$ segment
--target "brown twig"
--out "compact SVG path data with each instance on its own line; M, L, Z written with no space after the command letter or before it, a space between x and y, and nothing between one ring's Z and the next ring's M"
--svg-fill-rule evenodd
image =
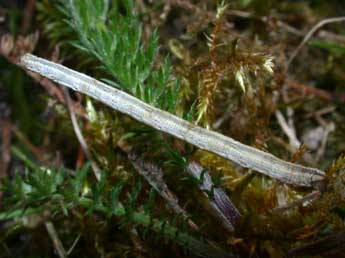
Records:
M34 73L27 71L27 74L40 84L42 87L46 89L49 94L50 95L56 99L62 104L66 104L66 102L63 93L59 87L49 79L43 77L36 73ZM85 110L80 105L80 104L76 102L71 100L71 103L70 103L73 108L74 112L76 113L81 117L85 118L86 116Z
M299 45L292 54L289 59L287 63L287 69L288 69L290 65L297 55L302 48L309 40L317 30L325 25L332 23L343 22L345 21L345 17L343 16L341 17L336 17L325 19L316 24L307 34Z
M45 226L49 235L58 254L60 258L67 258L67 252L66 252L62 243L58 235L54 226L51 221L47 221L45 224Z
M32 52L35 48L39 36L37 32L24 37L19 35L15 41L12 35L6 34L1 37L0 44L0 54L5 58L11 63L17 65L19 57L25 53ZM35 73L28 71L26 71L28 75L41 85L49 94L51 96L58 100L61 104L66 104L63 94L60 88L52 81ZM85 111L79 103L73 101L72 104L74 111L80 116L84 118L86 117ZM54 51L52 58L54 60L56 51Z
M328 92L324 90L315 88L307 85L303 84L291 79L287 79L286 82L286 83L288 87L293 89L299 91L299 93L310 95L317 97L323 100L328 101L332 100L332 95Z
M165 182L163 176L163 172L161 168L155 164L141 157L137 150L130 150L122 144L118 144L122 151L123 151L127 154L129 159L134 167L138 173L142 175L146 180L158 193L168 204L171 208L176 214L181 214L187 221L190 227L194 230L198 230L199 228L192 220L188 218L188 214L179 204L177 196L170 190L168 186Z
M84 137L78 124L76 116L74 110L72 106L72 102L69 94L68 89L67 89L63 87L62 90L64 93L67 106L70 116L74 131L82 149L87 158L91 163L91 166L98 181L99 180L100 180L101 175L101 171L100 169L94 160Z
M295 201L291 203L285 204L287 205L277 207L272 210L273 213L281 213L293 208L300 206L307 202L311 202L313 201L320 196L320 191L313 191L302 198Z
M0 171L0 178L4 177L7 175L7 171L8 167L11 157L10 153L11 137L11 122L9 118L3 118L5 119L0 119L1 128L1 138L2 142L1 147Z
M198 6L194 4L190 1L182 0L171 0L171 4L173 4L181 7L185 9L186 10L190 11L192 13L196 14L200 14L204 15L209 18L214 18L215 16L215 14L206 10L202 9Z
M36 1L37 0L27 0L27 3L25 8L22 22L21 27L21 33L24 34L26 33L31 23L32 18Z
M260 21L264 23L269 23L270 19L268 16L257 17L252 14L249 12L244 11L240 10L229 10L225 13L231 16L234 16L242 18L250 19L254 19ZM301 37L305 35L303 32L284 22L280 20L278 20L277 22L276 20L276 25L286 31L299 37Z
M7 175L8 169L9 163L10 165L11 156L10 152L12 151L10 150L11 144L11 121L9 118L5 117L5 118L0 119L0 123L1 137L2 142L0 150L1 150L0 163L0 179L6 177ZM1 190L0 193L0 203L2 196L3 192Z

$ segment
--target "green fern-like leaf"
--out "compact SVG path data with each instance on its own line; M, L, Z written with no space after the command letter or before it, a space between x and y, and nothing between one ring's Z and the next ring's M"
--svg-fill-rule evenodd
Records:
M123 223L133 223L144 227L154 231L171 240L181 245L186 247L194 253L202 257L228 257L223 251L200 240L176 226L178 223L170 223L165 220L154 219L149 210L143 211L137 207L138 197L141 192L141 184L137 184L132 190L127 200L123 205L120 200L120 195L124 185L122 181L113 187L109 187L109 181L103 172L100 182L93 184L91 191L85 193L83 187L87 181L87 173L89 166L88 164L83 168L76 172L76 177L70 177L62 170L57 171L42 169L28 173L25 178L18 177L13 181L5 180L2 184L2 190L11 193L10 197L4 200L5 208L3 212L0 212L0 221L18 218L32 214L41 213L48 208L55 214L62 211L64 214L68 214L65 210L81 207L85 209L90 216L96 213L102 214L107 218L114 216L120 218ZM75 198L70 199L70 193L73 193Z
M83 0L73 0L69 1L65 1L64 8L71 11L68 24L77 32L79 39L72 44L76 47L94 57L100 62L103 69L114 78L111 80L106 80L109 84L127 91L142 100L157 107L170 111L174 111L177 103L179 84L178 80L172 83L171 65L169 59L165 58L163 63L157 68L154 67L156 57L159 49L158 44L158 36L155 31L148 40L146 44L142 43L142 27L134 12L133 2L128 0L110 4L110 2L105 0L101 1Z

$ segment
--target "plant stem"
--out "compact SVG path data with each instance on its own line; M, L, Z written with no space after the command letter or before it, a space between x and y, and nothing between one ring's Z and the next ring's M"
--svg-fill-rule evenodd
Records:
M40 169L39 166L38 166L27 157L25 153L20 150L20 149L15 146L12 146L11 148L11 152L21 160L25 163L26 166L33 170L38 170Z
M56 231L54 226L51 221L47 221L45 224L45 226L48 232L50 237L52 240L54 246L56 250L57 251L60 258L67 258L67 253L64 248L60 239Z

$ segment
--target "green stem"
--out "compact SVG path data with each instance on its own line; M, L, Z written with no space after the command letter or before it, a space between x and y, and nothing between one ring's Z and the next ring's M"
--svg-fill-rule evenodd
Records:
M39 170L40 168L32 161L27 157L27 155L18 148L16 146L12 146L11 148L11 152L17 157L24 162L26 166L33 170Z

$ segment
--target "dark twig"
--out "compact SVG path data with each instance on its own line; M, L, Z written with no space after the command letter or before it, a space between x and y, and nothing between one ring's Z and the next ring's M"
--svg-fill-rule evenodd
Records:
M319 257L323 254L327 252L336 251L336 250L343 251L345 246L345 233L344 231L342 232L333 234L321 240L316 241L316 242L301 246L293 249L287 253L287 257L308 256L313 256L315 255ZM340 257L338 256L331 256L334 257Z
M30 27L32 18L35 7L36 0L27 0L27 3L24 11L23 20L21 26L21 30L22 34L26 34L26 33Z
M241 216L240 212L237 209L231 201L223 190L219 187L215 187L209 174L207 170L206 170L200 165L196 162L192 161L187 166L187 172L195 178L199 180L200 179L200 183L199 187L203 192L210 202L211 206L222 221L224 225L230 232L234 232L234 226L237 221Z
M137 172L143 176L147 181L158 193L163 199L167 201L168 204L176 214L180 214L187 220L190 227L194 230L198 230L199 228L192 220L188 218L188 213L178 204L178 199L174 193L170 190L168 186L165 182L163 178L163 173L162 169L158 166L149 161L142 159L138 153L132 150L131 151L127 151L128 157L132 163ZM122 150L126 150L123 147Z
M11 126L11 121L9 118L5 117L6 118L0 118L1 142L0 151L1 149L0 162L0 179L4 178L7 176L8 172L8 168L10 163L11 157L10 151L11 143L11 130L12 124ZM3 193L0 190L0 201L1 203L2 195Z

